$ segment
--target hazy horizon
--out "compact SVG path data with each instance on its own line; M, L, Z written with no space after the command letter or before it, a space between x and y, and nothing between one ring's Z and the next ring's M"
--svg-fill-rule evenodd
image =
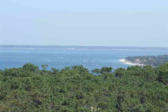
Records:
M27 48L31 47L40 48L91 48L95 49L93 48L100 49L109 49L113 48L120 49L129 49L127 48L132 49L146 49L144 48L149 49L147 48L151 49L153 48L155 49L159 48L157 49L163 49L161 48L166 49L168 48L168 47L156 46L100 46L102 45L98 46L99 45L95 46L97 45L86 45L88 46L84 45L86 46L82 45L0 45L0 47L5 48L16 48L14 47L19 48Z

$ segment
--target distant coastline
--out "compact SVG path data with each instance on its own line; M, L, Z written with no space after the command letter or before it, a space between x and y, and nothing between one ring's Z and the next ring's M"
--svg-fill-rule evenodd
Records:
M119 60L121 61L119 62L126 64L126 65L135 66L144 66L144 64L136 63L134 63L123 58Z
M140 66L149 65L155 67L162 65L160 64L164 64L168 63L168 55L160 55L156 56L141 56L127 57L123 59L120 59L120 63L121 62L125 64L135 66L136 65Z
M75 45L0 45L0 48L78 48L82 49L80 48L87 49L85 48L92 49L120 49L124 50L127 49L125 50L130 49L134 49L132 50L137 49L142 50L146 49L144 50L149 49L156 49L154 50L159 49L157 50L164 49L168 49L168 47L150 47L134 46L96 46L92 45L94 46L91 46L87 45L89 46Z

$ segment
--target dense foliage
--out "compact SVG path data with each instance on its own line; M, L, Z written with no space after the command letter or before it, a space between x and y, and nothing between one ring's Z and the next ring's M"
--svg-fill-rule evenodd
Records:
M162 65L156 68L150 66L140 67L137 66L129 67L126 69L120 68L114 71L111 67L104 67L101 69L96 69L90 72L82 66L67 67L61 70L55 69L47 70L47 65L43 65L41 70L36 66L31 64L27 64L20 68L15 68L3 70L0 71L0 112L168 112L168 64Z
M145 65L158 66L162 64L168 63L168 55L162 55L158 56L142 56L128 57L125 59L127 60L134 63L144 64Z

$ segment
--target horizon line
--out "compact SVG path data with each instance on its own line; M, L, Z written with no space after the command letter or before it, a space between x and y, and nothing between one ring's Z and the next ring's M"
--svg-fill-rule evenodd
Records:
M10 44L12 45L8 44L10 45L0 45L0 47L95 47L99 48L97 47L105 48L120 47L121 48L125 47L130 48L168 48L168 46L163 47L165 46L118 46L120 45L111 46L97 45L18 45Z

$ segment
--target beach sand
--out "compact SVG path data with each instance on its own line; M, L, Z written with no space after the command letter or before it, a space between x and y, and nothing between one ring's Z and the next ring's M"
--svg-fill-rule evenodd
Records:
M144 64L137 63L133 63L125 59L120 59L120 63L121 62L128 65L135 66L144 66Z

